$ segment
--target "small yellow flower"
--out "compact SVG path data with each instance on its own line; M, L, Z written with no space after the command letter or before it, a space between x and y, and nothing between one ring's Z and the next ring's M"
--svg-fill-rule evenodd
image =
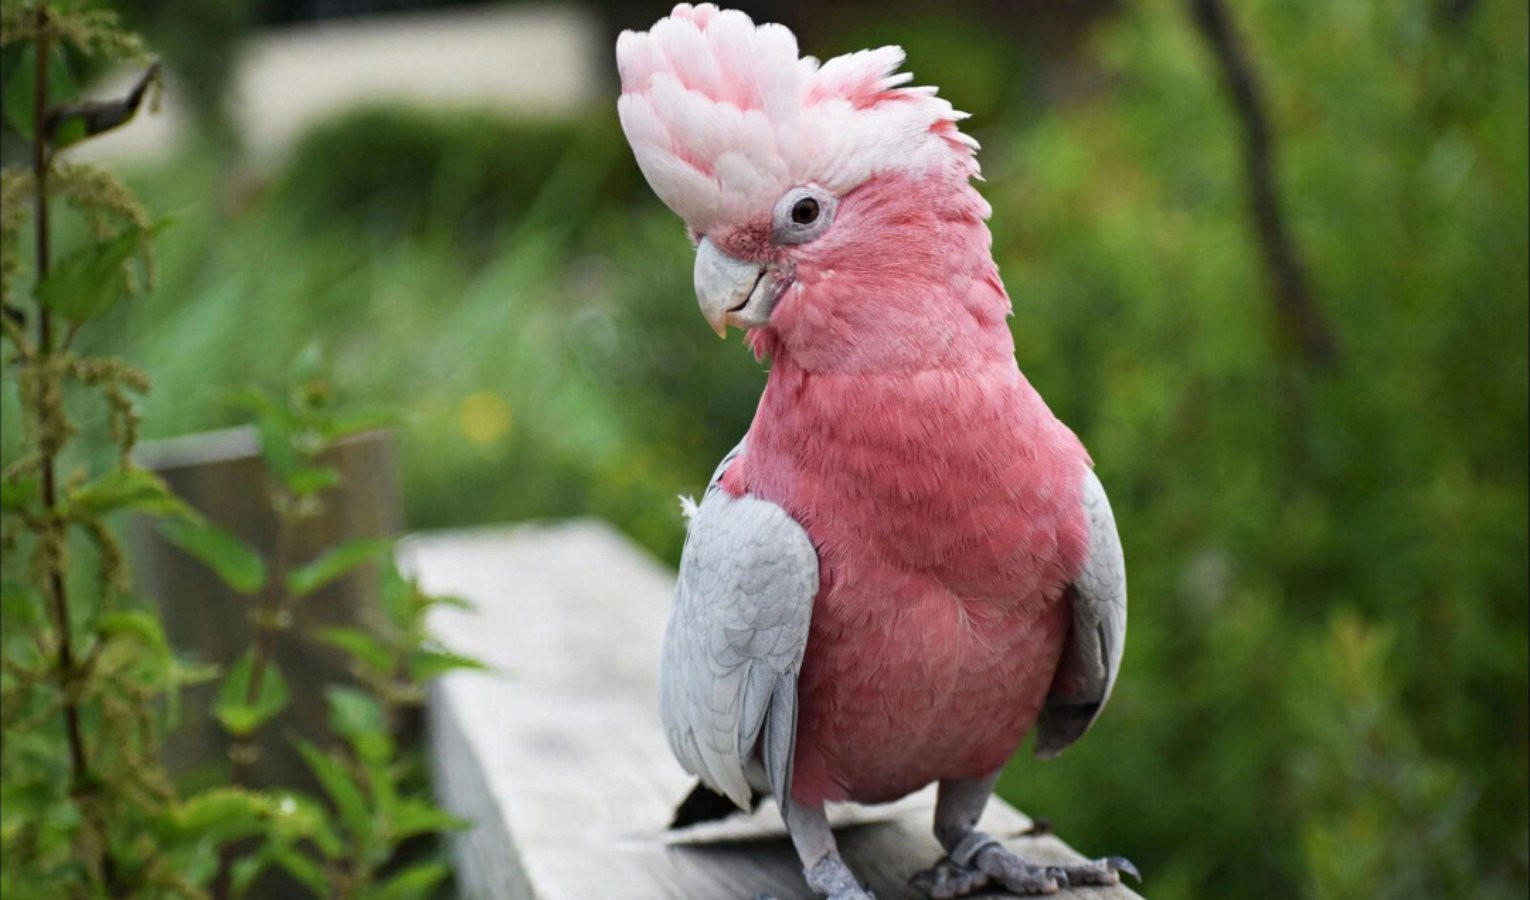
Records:
M512 419L510 404L502 397L490 392L481 391L470 394L463 400L460 417L460 429L469 442L479 445L487 445L503 438L511 429Z

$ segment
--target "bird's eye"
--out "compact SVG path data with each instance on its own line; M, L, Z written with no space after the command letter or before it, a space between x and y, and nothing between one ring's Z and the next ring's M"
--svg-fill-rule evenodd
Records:
M773 237L778 243L789 245L801 244L814 240L826 232L832 224L837 201L832 194L815 185L810 184L792 188L779 198L773 212Z

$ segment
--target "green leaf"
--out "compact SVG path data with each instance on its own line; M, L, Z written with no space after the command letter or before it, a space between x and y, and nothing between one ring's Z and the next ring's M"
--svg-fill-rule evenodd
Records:
M409 632L413 627L416 617L417 599L418 591L414 582L404 577L399 571L395 559L391 556L382 560L381 571L379 604L388 621L404 632Z
M36 475L0 481L0 509L13 512L21 511L32 505L40 493L40 480Z
M427 648L421 648L411 653L408 660L407 668L410 679L417 683L422 683L452 671L465 669L479 671L488 671L488 666L479 660L447 651Z
M422 798L410 797L399 800L392 811L390 836L396 841L401 841L418 834L443 832L460 831L470 827L470 823L451 814Z
M192 796L178 804L174 811L177 825L185 834L208 837L217 842L224 842L264 831L273 805L270 798L237 787L217 787Z
M351 656L366 668L383 675L391 674L395 668L393 651L379 640L375 635L363 628L344 626L323 628L316 635L317 639L341 650Z
M329 706L329 723L334 732L344 737L364 762L384 762L394 755L393 742L388 734L381 705L377 699L365 691L339 686L331 686L325 690ZM378 799L380 808L386 812L382 788L392 788L385 767L374 772L369 766L368 772L374 794Z
M139 248L142 234L136 229L127 229L116 237L103 242L89 244L76 250L58 261L47 276L34 287L37 298L42 305L70 321L83 322L106 312L125 293L120 274L123 267Z
M294 738L295 745L335 806L342 823L360 843L367 843L373 832L372 822L363 791L341 762L309 742L300 738Z
M343 852L343 846L331 822L329 811L318 801L302 793L286 791L277 796L272 806L272 838L287 843L303 839L310 839L328 859L337 857Z
M385 559L381 578L380 605L387 619L405 633L413 632L424 615L431 608L437 606L448 606L470 611L474 609L472 604L461 598L449 595L430 595L423 592L415 581L402 575L390 556Z
M156 615L145 610L120 610L102 615L97 623L97 633L105 639L113 639L126 636L136 638L148 649L169 659L171 651L160 620Z
M97 670L121 678L128 678L146 687L162 690L169 684L175 668L174 657L158 617L143 609L128 609L103 614L96 624L96 632L102 642L95 655Z
M259 876L269 865L271 861L268 852L257 852L238 859L233 864L230 870L230 881L233 895L240 898L246 894Z
M35 133L36 51L35 43L22 48L16 65L7 73L3 102L5 119L18 134L30 142ZM78 94L78 86L63 52L53 52L48 62L48 95L47 102L49 106L72 99Z
M433 888L446 878L450 870L446 864L438 862L428 862L414 865L402 870L385 881L366 890L362 896L368 900L417 900L428 895Z
M0 614L7 625L28 626L40 623L44 620L41 594L30 586L23 583L12 581L0 582Z
M289 474L285 481L287 487L294 495L303 496L316 493L338 485L341 479L338 469L331 467L300 467Z
M260 441L261 454L269 470L285 485L302 464L296 443L303 425L292 412L263 390L251 387L237 392L231 398L233 403L252 412L255 418L254 424Z
M329 444L357 434L393 427L399 424L400 415L380 410L363 410L336 416L320 423L318 427L325 444Z
M298 597L305 596L361 565L376 558L392 546L391 539L363 538L345 542L333 548L314 560L290 572L287 578L287 588Z
M54 148L62 148L78 142L90 136L86 122L82 117L71 117L56 128L52 141Z
M224 680L214 707L214 714L226 731L235 736L245 736L253 733L282 709L287 703L288 693L283 676L274 663L268 660L264 666L258 690L252 702L250 695L251 684L254 676L254 651L252 647L230 669Z
M202 521L202 516L174 494L166 482L156 474L148 470L136 468L117 468L70 492L66 499L67 511L75 516L96 517L126 509L150 515L170 517L189 523Z
M329 724L336 734L349 738L362 734L384 731L384 717L380 702L367 691L332 684L325 690L329 708Z
M234 590L247 595L256 593L266 582L266 568L261 556L227 532L209 523L197 523L170 520L159 523L160 533L172 543L213 570L224 583Z

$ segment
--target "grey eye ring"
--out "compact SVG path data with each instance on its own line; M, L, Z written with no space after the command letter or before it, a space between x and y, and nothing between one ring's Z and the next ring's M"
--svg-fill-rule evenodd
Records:
M831 226L837 201L835 197L816 185L805 185L790 189L777 201L773 216L773 234L776 241L782 244L803 244L818 238Z

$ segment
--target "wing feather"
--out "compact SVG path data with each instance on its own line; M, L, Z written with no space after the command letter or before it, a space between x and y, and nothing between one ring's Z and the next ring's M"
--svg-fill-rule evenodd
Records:
M1127 597L1124 560L1120 540L1107 496L1096 474L1086 469L1082 498L1089 525L1090 549L1086 562L1068 590L1073 616L1068 640L1039 720L1035 754L1044 759L1054 758L1083 735L1098 717L1111 692L1120 667L1126 628Z
M818 557L804 530L779 505L751 496L734 497L717 487L722 475L743 450L742 443L723 459L690 522L673 605L665 637L660 677L661 712L672 751L687 770L746 810L752 790L746 773L754 762L763 762L772 792L780 802L788 792L796 726L796 691L818 580Z

